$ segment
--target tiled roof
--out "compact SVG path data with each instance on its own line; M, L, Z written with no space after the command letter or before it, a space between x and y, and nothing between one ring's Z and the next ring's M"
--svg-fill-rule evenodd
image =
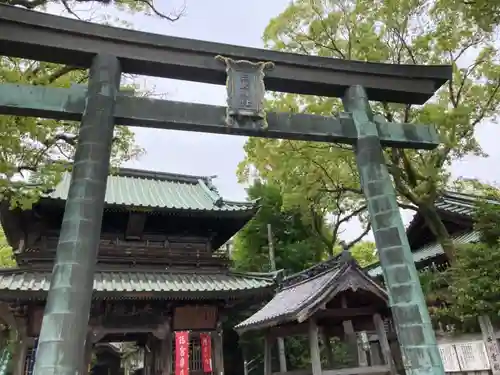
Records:
M212 293L233 293L272 288L275 284L274 277L270 274L265 275L236 273L221 270L210 272L199 272L137 271L97 271L94 277L94 292L101 293L108 293L119 292L121 297L126 297L127 293L143 292L160 293L154 297L169 296L178 293L182 293L182 298L189 298L191 293L202 292L208 296ZM48 292L50 285L51 271L11 270L1 270L0 275L0 293L7 291L20 292Z
M224 201L212 184L210 177L193 176L128 169L122 169L117 173L108 177L105 201L108 205L116 205L141 208L172 209L178 210L205 211L246 211L254 209L255 204L250 202L236 202ZM46 195L47 198L59 200L67 200L71 178L70 173L65 173L61 181L52 192Z
M382 298L386 299L385 291L361 271L356 263L351 261L345 262L338 258L336 262L328 261L319 265L329 264L329 269L316 275L317 265L299 274L305 276L298 278L298 274L284 280L284 287L275 295L273 299L260 310L253 315L236 326L235 329L241 333L251 329L260 329L288 322L296 321L301 322L305 320L326 302L332 299L338 293L351 288L356 288L376 291Z
M413 258L415 263L417 264L431 258L432 258L445 253L440 243L434 242L435 243L428 244L418 249L413 251ZM452 237L453 242L456 244L462 244L473 243L479 241L480 237L480 233L476 231L472 231L457 235ZM377 277L382 275L382 270L379 264L377 263L366 268L367 273L372 277Z
M475 204L479 197L474 195L446 191L443 195L436 200L435 205L436 208L441 210L460 215L472 216L474 212Z

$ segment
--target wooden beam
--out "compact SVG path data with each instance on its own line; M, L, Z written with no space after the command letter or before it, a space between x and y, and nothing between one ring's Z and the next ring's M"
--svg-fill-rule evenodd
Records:
M117 99L115 114L116 123L122 125L234 135L327 142L354 144L357 138L357 133L352 118L347 113L336 117L331 117L303 114L277 113L267 113L268 128L264 130L254 123L242 124L230 127L225 124L226 107L143 98L120 95ZM65 120L79 121L85 108L86 88L81 86L74 86L68 89L38 86L7 84L0 84L0 114L11 115L20 115ZM424 149L434 149L439 143L438 134L433 126L425 125L390 123L380 121L377 125L381 144L388 147Z
M425 66L380 64L287 53L166 36L95 24L3 5L0 8L0 55L25 58L88 68L93 57L98 53L113 54L119 58L124 72L129 73L224 85L226 81L225 66L214 59L217 54L238 60L273 61L276 68L268 73L265 81L267 90L334 97L341 97L348 87L354 85L363 85L372 100L413 104L422 104L430 98L439 87L451 78L452 66Z
M306 322L304 323L296 324L284 326L280 326L274 327L269 328L269 334L271 338L284 337L298 335L303 335L308 333L308 323Z
M371 307L359 307L357 308L349 308L327 309L318 311L315 315L318 319L326 318L330 318L349 319L355 317L372 316L382 309L378 309Z

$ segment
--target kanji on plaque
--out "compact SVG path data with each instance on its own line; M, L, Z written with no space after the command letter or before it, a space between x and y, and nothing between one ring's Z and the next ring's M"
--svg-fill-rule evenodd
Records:
M188 331L176 331L175 334L176 364L175 362L175 375L189 375L189 335Z
M200 336L202 354L203 370L204 373L211 373L212 371L212 363L211 342L211 338L210 334L205 333L201 333Z

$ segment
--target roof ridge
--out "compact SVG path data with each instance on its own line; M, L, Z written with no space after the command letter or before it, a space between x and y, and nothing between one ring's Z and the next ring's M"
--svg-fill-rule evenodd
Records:
M186 182L195 184L198 183L198 180L202 180L205 182L211 182L212 179L218 176L203 176L183 174L150 170L143 169L127 168L119 168L115 171L111 171L110 174L111 175L126 177L139 178L159 180L173 180L182 182Z
M275 280L281 271L280 270L276 271L266 272L247 272L241 271L229 270L229 274L236 276L248 277L253 278L267 280Z
M282 290L301 284L303 282L311 280L321 276L348 263L341 260L341 253L324 261L318 263L308 268L294 274L288 276L283 279L282 283L283 287Z

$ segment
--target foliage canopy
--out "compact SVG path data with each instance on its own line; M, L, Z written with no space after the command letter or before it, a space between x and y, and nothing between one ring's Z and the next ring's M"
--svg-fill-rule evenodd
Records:
M485 156L474 134L474 130L484 121L496 122L500 107L500 74L499 53L494 32L483 29L464 12L457 12L450 1L406 0L339 0L296 0L270 22L264 33L264 42L271 49L344 59L401 64L452 64L454 68L453 79L439 90L434 97L423 106L400 105L388 103L372 103L372 108L390 121L432 124L436 126L443 144L434 151L391 149L386 150L386 160L403 208L418 208L452 262L456 257L456 249L434 206L434 200L453 181L448 170L451 164L467 155ZM356 211L362 222L366 221L363 201L360 194L358 176L351 151L348 147L330 144L273 140L251 138L245 146L246 157L240 166L239 175L242 180L250 180L255 174L280 186L284 192L284 200L292 205L307 204L318 214L343 215ZM268 105L277 111L304 112L327 115L341 110L341 102L336 99L280 94L275 94Z

